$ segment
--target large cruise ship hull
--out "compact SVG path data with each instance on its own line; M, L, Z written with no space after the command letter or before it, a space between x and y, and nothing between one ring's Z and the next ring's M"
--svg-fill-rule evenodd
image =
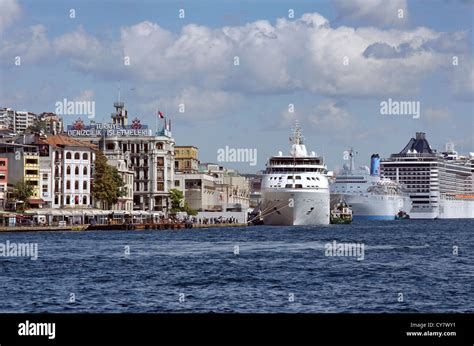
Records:
M453 219L474 218L474 200L462 200L440 199L438 207L426 208L414 208L413 212L410 215L411 218L416 219Z
M268 189L263 191L262 196L262 211L263 223L266 225L285 225L289 226L298 225L328 225L330 221L329 216L330 212L329 193L328 189L321 189L310 191L303 191L295 189L280 189L276 190Z
M341 196L347 204L348 204L352 207L353 215L353 220L394 220L397 213L402 210L410 214L411 204L409 197L402 197L382 195L367 195L363 196L359 195L343 194L341 195L332 196L332 204L337 202Z
M440 199L439 206L439 211L438 218L443 219L466 218L474 218L474 200L460 200Z

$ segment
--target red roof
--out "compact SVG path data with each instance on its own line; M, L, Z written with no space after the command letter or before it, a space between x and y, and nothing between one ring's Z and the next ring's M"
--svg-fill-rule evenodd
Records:
M63 146L87 147L92 149L96 149L96 146L88 142L79 140L63 135L53 135L39 141L56 147Z

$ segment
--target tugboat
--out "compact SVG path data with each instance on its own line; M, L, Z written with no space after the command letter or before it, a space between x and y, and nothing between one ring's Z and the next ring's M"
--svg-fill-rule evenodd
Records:
M401 210L395 215L395 220L403 220L410 219L410 215L405 212Z
M350 206L343 200L342 200L334 206L330 213L330 223L333 224L350 224L352 221L352 210Z

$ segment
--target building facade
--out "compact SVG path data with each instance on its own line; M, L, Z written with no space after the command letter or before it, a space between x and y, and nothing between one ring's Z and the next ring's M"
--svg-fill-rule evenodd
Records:
M8 187L8 158L4 157L0 157L0 210L4 210L7 203Z
M125 109L122 101L114 102L115 112L111 114L112 123L84 125L79 119L73 125L68 126L67 135L98 145L97 146L112 163L118 158L122 158L126 166L126 170L133 172L133 210L160 211L166 212L171 206L169 195L171 190L174 186L174 139L171 133L169 124L154 132L147 125L143 125L137 117L133 120L131 125L128 124L128 113Z
M44 123L46 129L46 133L54 135L62 134L64 131L62 118L57 115L53 113L44 112L39 115L38 119Z
M16 111L10 108L2 108L0 111L0 129L8 129L17 134L22 133L29 127L33 125L36 119L38 118L36 114L26 111Z
M208 211L230 212L235 211L248 211L250 200L250 189L249 180L245 177L239 175L236 171L227 169L215 164L201 164L199 173L177 173L175 176L175 188L183 192L186 201L191 208L201 212Z
M199 163L198 158L198 148L193 146L175 146L175 172L180 173L194 173L198 172L198 167Z
M107 163L111 166L116 168L118 172L124 183L124 195L120 197L117 203L110 207L111 210L133 211L133 201L134 171L128 168L127 162L125 160L123 155L109 155Z
M29 145L14 143L0 143L0 158L8 158L8 186L11 188L20 181L24 181L33 188L33 192L32 199L40 199L40 169L38 148L33 145Z

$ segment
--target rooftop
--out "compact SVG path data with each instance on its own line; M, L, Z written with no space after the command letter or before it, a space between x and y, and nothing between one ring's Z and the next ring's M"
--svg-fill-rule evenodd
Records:
M63 135L52 135L54 136L49 136L46 138L40 140L40 142L48 144L57 147L65 146L80 147L87 147L93 149L97 147L89 142L78 140L74 138Z

